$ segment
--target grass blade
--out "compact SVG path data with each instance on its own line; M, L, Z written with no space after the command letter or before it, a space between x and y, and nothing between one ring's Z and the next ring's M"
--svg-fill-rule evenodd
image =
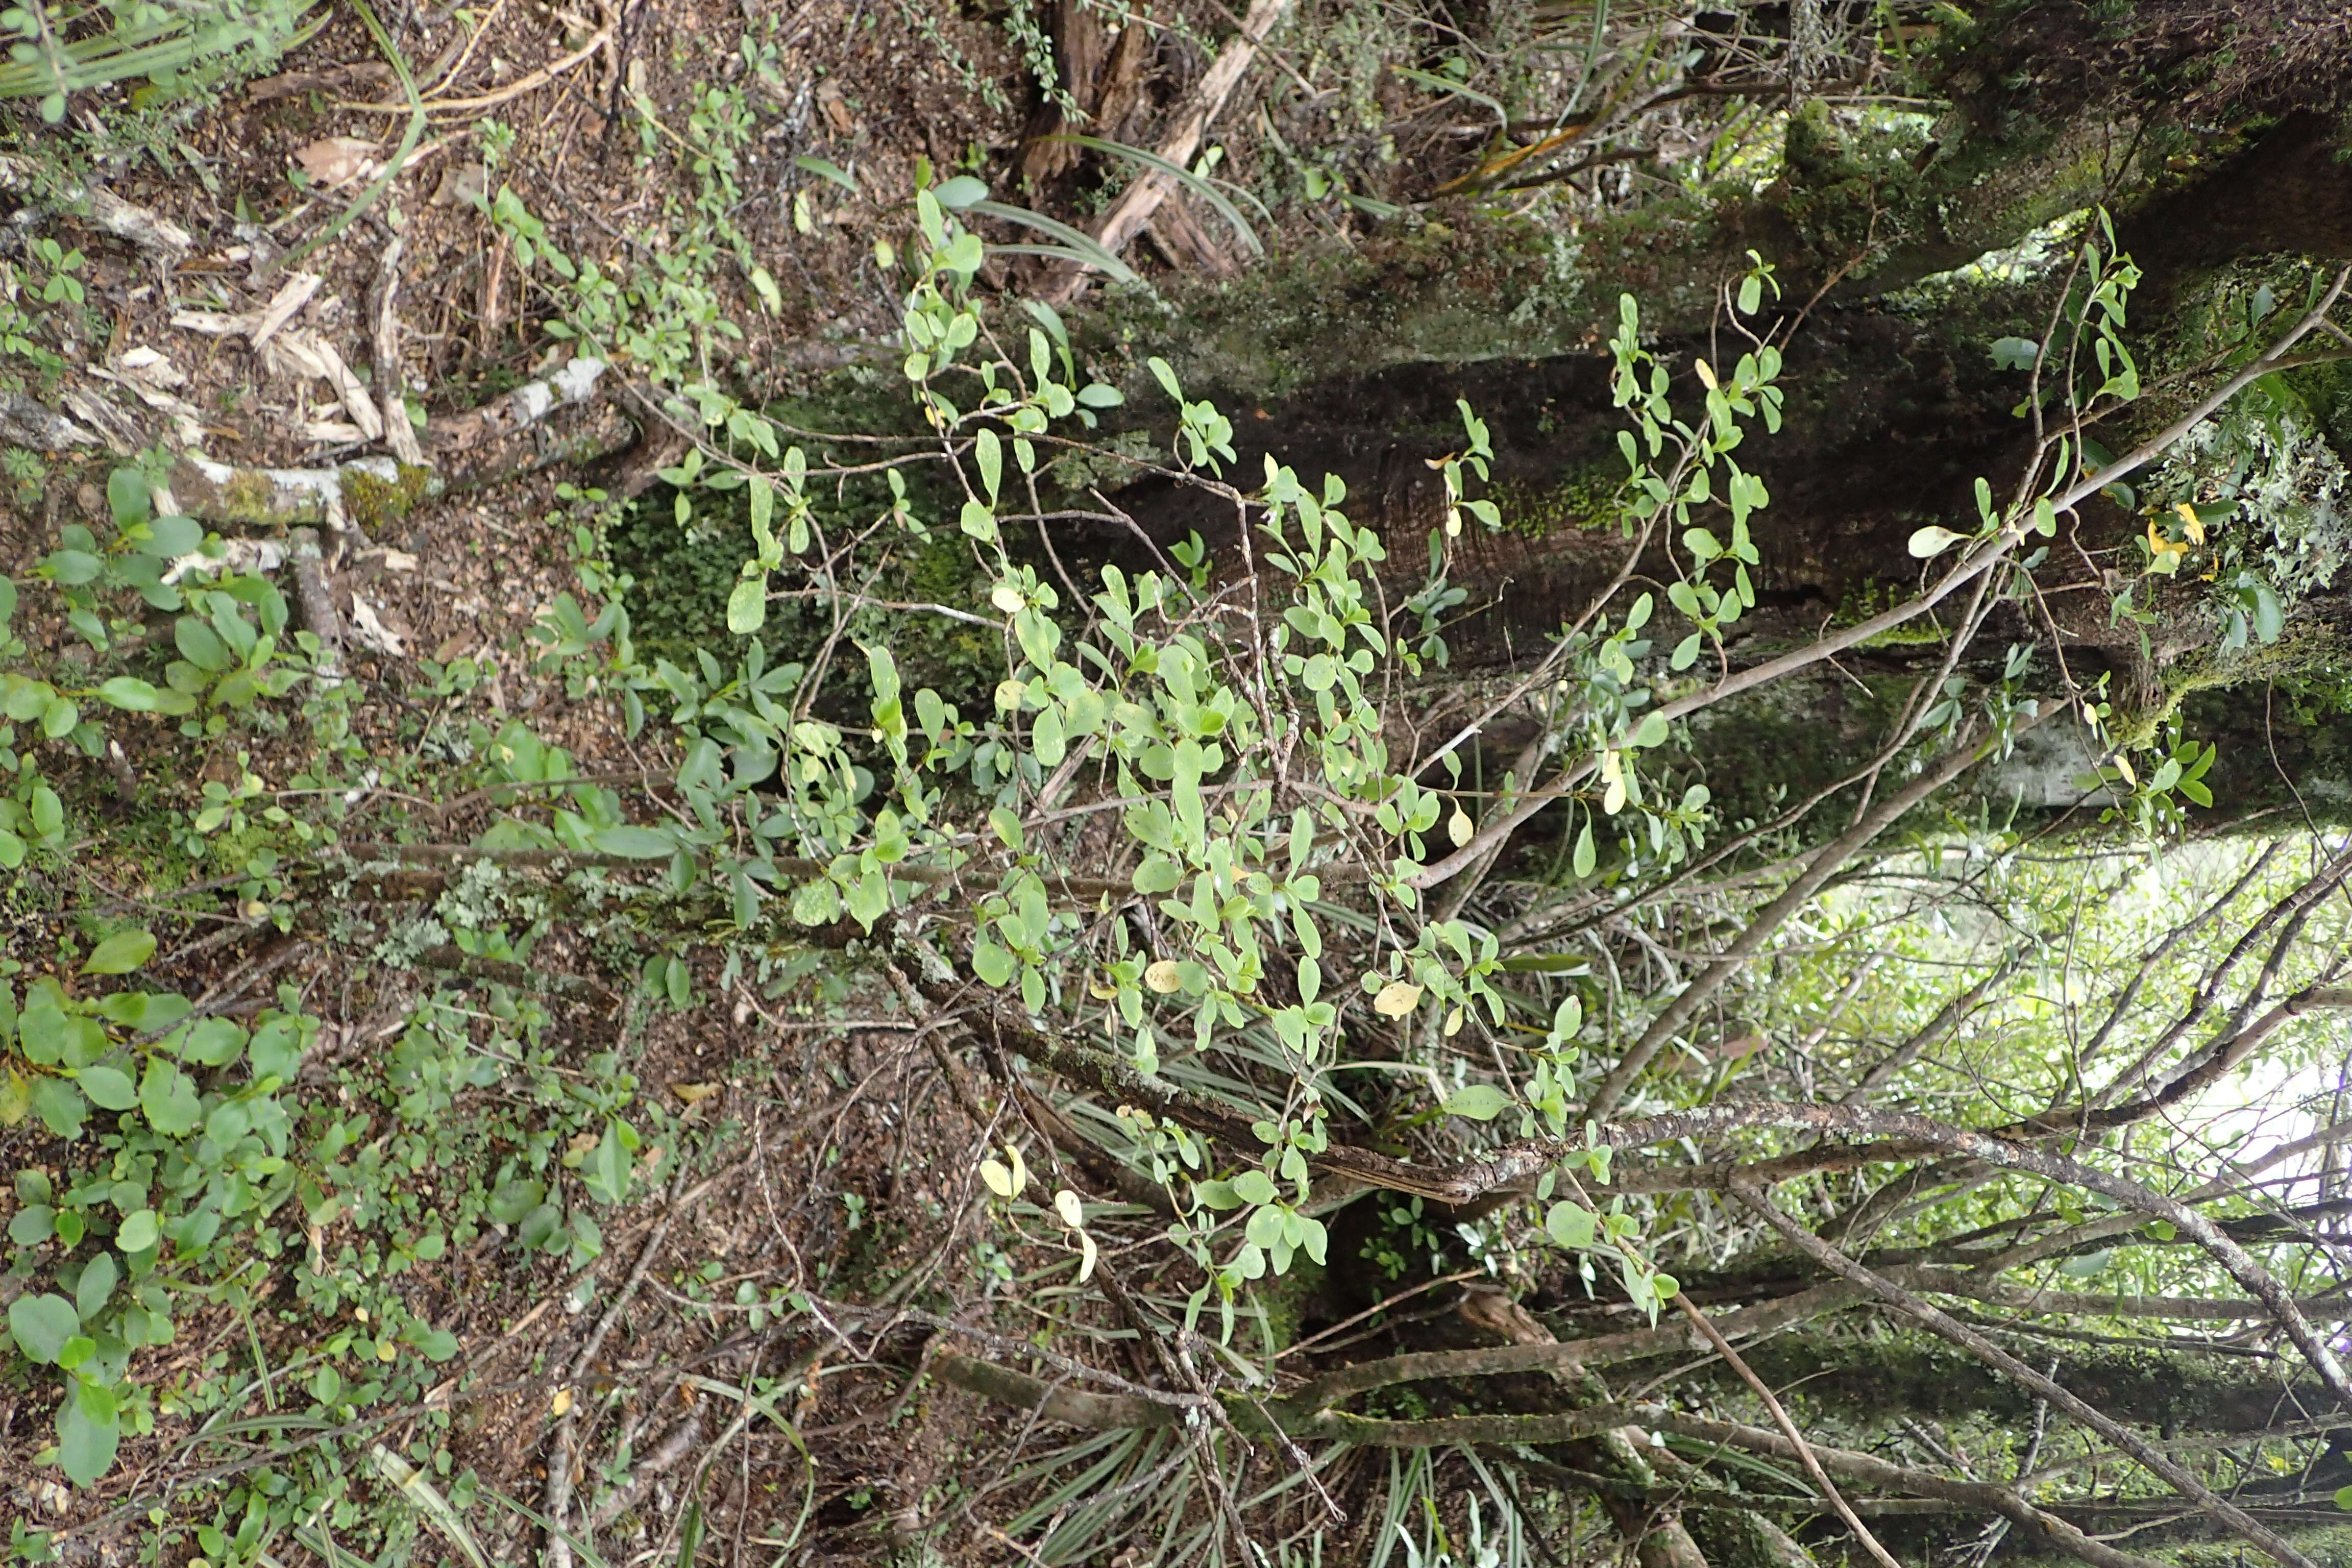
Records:
M972 203L967 211L1037 230L1062 243L1070 256L1121 282L1140 283L1139 276L1093 237L1076 228L1034 212L991 200ZM998 247L1017 253L1033 253L1011 247Z
M440 1491L422 1473L379 1443L370 1450L373 1467L416 1510L425 1521L463 1554L475 1568L489 1568L489 1561L463 1520Z
M1233 203L1205 179L1152 152L1097 137L1080 134L1064 134L1051 140L1066 141L1107 155L1125 159L1170 176L1218 214L1254 255L1264 255L1264 247L1257 235Z

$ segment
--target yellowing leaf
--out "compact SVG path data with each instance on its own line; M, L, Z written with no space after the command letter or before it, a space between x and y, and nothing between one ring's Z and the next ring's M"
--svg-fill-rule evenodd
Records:
M1709 363L1703 358L1694 361L1694 367L1699 380L1708 390L1716 390L1718 385L1717 378Z
M572 1393L568 1386L558 1388L553 1394L551 1404L551 1414L560 1417L572 1408L573 1398Z
M1460 1007L1455 1007L1449 1012L1444 1024L1443 1032L1444 1037L1451 1037L1458 1034L1465 1020L1465 1010Z
M377 1358L381 1361L388 1363L397 1358L398 1347L394 1342L387 1339L379 1342L376 1350Z
M688 1106L696 1105L718 1092L719 1086L715 1083L674 1083L670 1086L673 1093L682 1101Z
M2154 519L2150 518L2147 522L2147 540L2151 552L2159 557L2168 554L2184 554L2189 547L2186 543L2174 542L2165 537L2159 530Z
M1078 1195L1072 1189L1063 1188L1056 1193L1054 1202L1055 1211L1068 1227L1074 1230L1082 1230L1084 1218L1082 1202Z
M1392 1018L1402 1017L1412 1012L1423 997L1423 987L1404 981L1391 981L1381 987L1372 999L1375 1013Z
M1016 614L1024 607L1026 600L1019 587L1008 582L999 582L991 591L990 603L1003 613L1009 615Z
M782 302L780 289L772 277L764 267L755 265L750 268L748 276L766 310L772 315L782 313Z
M1909 537L1906 547L1909 555L1918 559L1931 559L1961 540L1963 536L1941 526L1930 525L1915 531Z
M1153 992L1162 994L1173 994L1181 987L1181 980L1178 964L1173 960L1160 959L1148 966L1144 974L1145 984Z
M979 1173L984 1184L999 1197L1009 1200L1016 1191L1010 1170L1005 1164L993 1159L986 1159L980 1163Z
M2189 502L2176 503L2175 510L2182 521L2186 536L2190 543L2201 545L2206 542L2206 533L2204 526L2193 507Z
M1097 1266L1098 1256L1097 1245L1092 1237L1083 1231L1076 1233L1082 1253L1081 1265L1077 1276L1077 1283L1084 1284L1089 1279Z
M1456 847L1465 847L1475 835L1475 825L1466 812L1457 805L1448 823L1448 837Z

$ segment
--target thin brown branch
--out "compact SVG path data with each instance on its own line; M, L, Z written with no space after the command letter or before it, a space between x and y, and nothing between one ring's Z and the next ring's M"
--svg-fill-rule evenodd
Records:
M1831 1271L1867 1289L1991 1366L2116 1446L2213 1519L2290 1568L2316 1568L2293 1544L2205 1485L2202 1480L2132 1430L1912 1292L1854 1261L1783 1213L1759 1188L1736 1184L1732 1192L1794 1247Z

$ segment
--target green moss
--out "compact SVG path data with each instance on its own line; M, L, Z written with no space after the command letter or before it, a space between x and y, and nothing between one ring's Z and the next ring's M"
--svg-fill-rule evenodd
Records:
M739 642L726 626L726 606L742 563L757 552L748 516L748 492L694 489L685 496L691 510L680 524L677 491L664 484L626 508L607 532L608 558L633 581L625 596L635 645L649 662L665 658L690 668L700 648L720 653ZM862 607L851 610L845 637L826 679L825 707L861 725L868 700L865 658L853 653L858 642L889 647L909 691L927 685L968 710L979 707L1003 672L1002 646L989 630L933 614ZM929 527L920 538L887 528L860 558L877 574L853 585L872 601L968 608L984 598L971 553L953 524L957 501L940 492L923 465L901 468L913 514ZM910 425L894 385L874 390L838 383L806 401L772 405L766 411L791 429L893 433ZM808 663L835 635L835 606L814 596L772 599L761 636L771 667ZM811 485L812 519L823 538L835 540L869 529L891 506L891 491L877 475ZM809 579L788 565L772 584L783 593L809 585ZM828 461L817 445L812 462Z
M1927 143L1927 130L1922 117L1842 117L1820 100L1809 100L1789 118L1783 176L1771 196L1796 231L1824 258L1860 255L1891 237L1890 230L1920 205L1924 184L1912 161Z
M2305 625L2292 627L2275 645L2255 645L2225 657L2206 647L2166 662L2159 674L2155 700L2142 709L2115 713L2109 723L2120 749L2136 749L2154 743L2163 727L2174 719L2187 700L2203 692L2269 683L2292 686L2302 691L2329 691L2342 700L2346 649L2341 637L2324 627Z
M1297 1342L1298 1327L1307 1308L1321 1291L1325 1281L1325 1269L1301 1254L1294 1258L1290 1269L1278 1279L1268 1279L1255 1293L1255 1300L1265 1315L1265 1331L1276 1352L1286 1349Z
M356 467L341 471L342 500L351 521L365 531L405 517L431 494L432 470L419 466L398 464L394 479L388 481Z
M1503 532L1539 541L1563 529L1590 529L1616 524L1619 515L1618 500L1625 478L1619 467L1602 464L1571 472L1544 486L1510 479L1498 480L1490 495L1501 513Z
M222 501L229 521L249 524L276 521L275 489L271 481L258 470L240 468L234 471L222 489Z

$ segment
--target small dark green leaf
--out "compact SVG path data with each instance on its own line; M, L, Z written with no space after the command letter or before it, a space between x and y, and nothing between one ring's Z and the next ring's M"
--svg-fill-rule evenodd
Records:
M138 1101L137 1092L129 1075L116 1068L104 1065L95 1065L81 1069L77 1075L77 1080L83 1093L93 1102L102 1109L118 1111L131 1110Z
M160 1056L150 1057L141 1085L140 1105L152 1129L166 1137L184 1137L194 1131L201 1118L201 1106L195 1085L189 1076Z
M53 1364L68 1341L79 1331L80 1320L72 1302L56 1294L26 1294L11 1304L8 1314L9 1325L19 1350L37 1364Z
M971 175L966 174L953 177L942 183L931 193L941 206L953 210L965 209L989 198L989 188L986 183Z
M144 963L156 949L157 940L152 933L142 929L116 931L100 942L82 966L83 974L112 975L131 973Z
M107 494L111 519L119 528L127 528L146 522L152 515L152 497L149 483L144 474L137 468L125 467L113 469L109 479Z
M601 852L635 858L654 859L669 858L679 847L675 837L667 830L625 825L598 829L590 836L590 842Z
M57 1423L60 1467L77 1486L89 1486L104 1476L113 1464L120 1436L113 1392L103 1384L75 1380L74 1395L60 1408Z

